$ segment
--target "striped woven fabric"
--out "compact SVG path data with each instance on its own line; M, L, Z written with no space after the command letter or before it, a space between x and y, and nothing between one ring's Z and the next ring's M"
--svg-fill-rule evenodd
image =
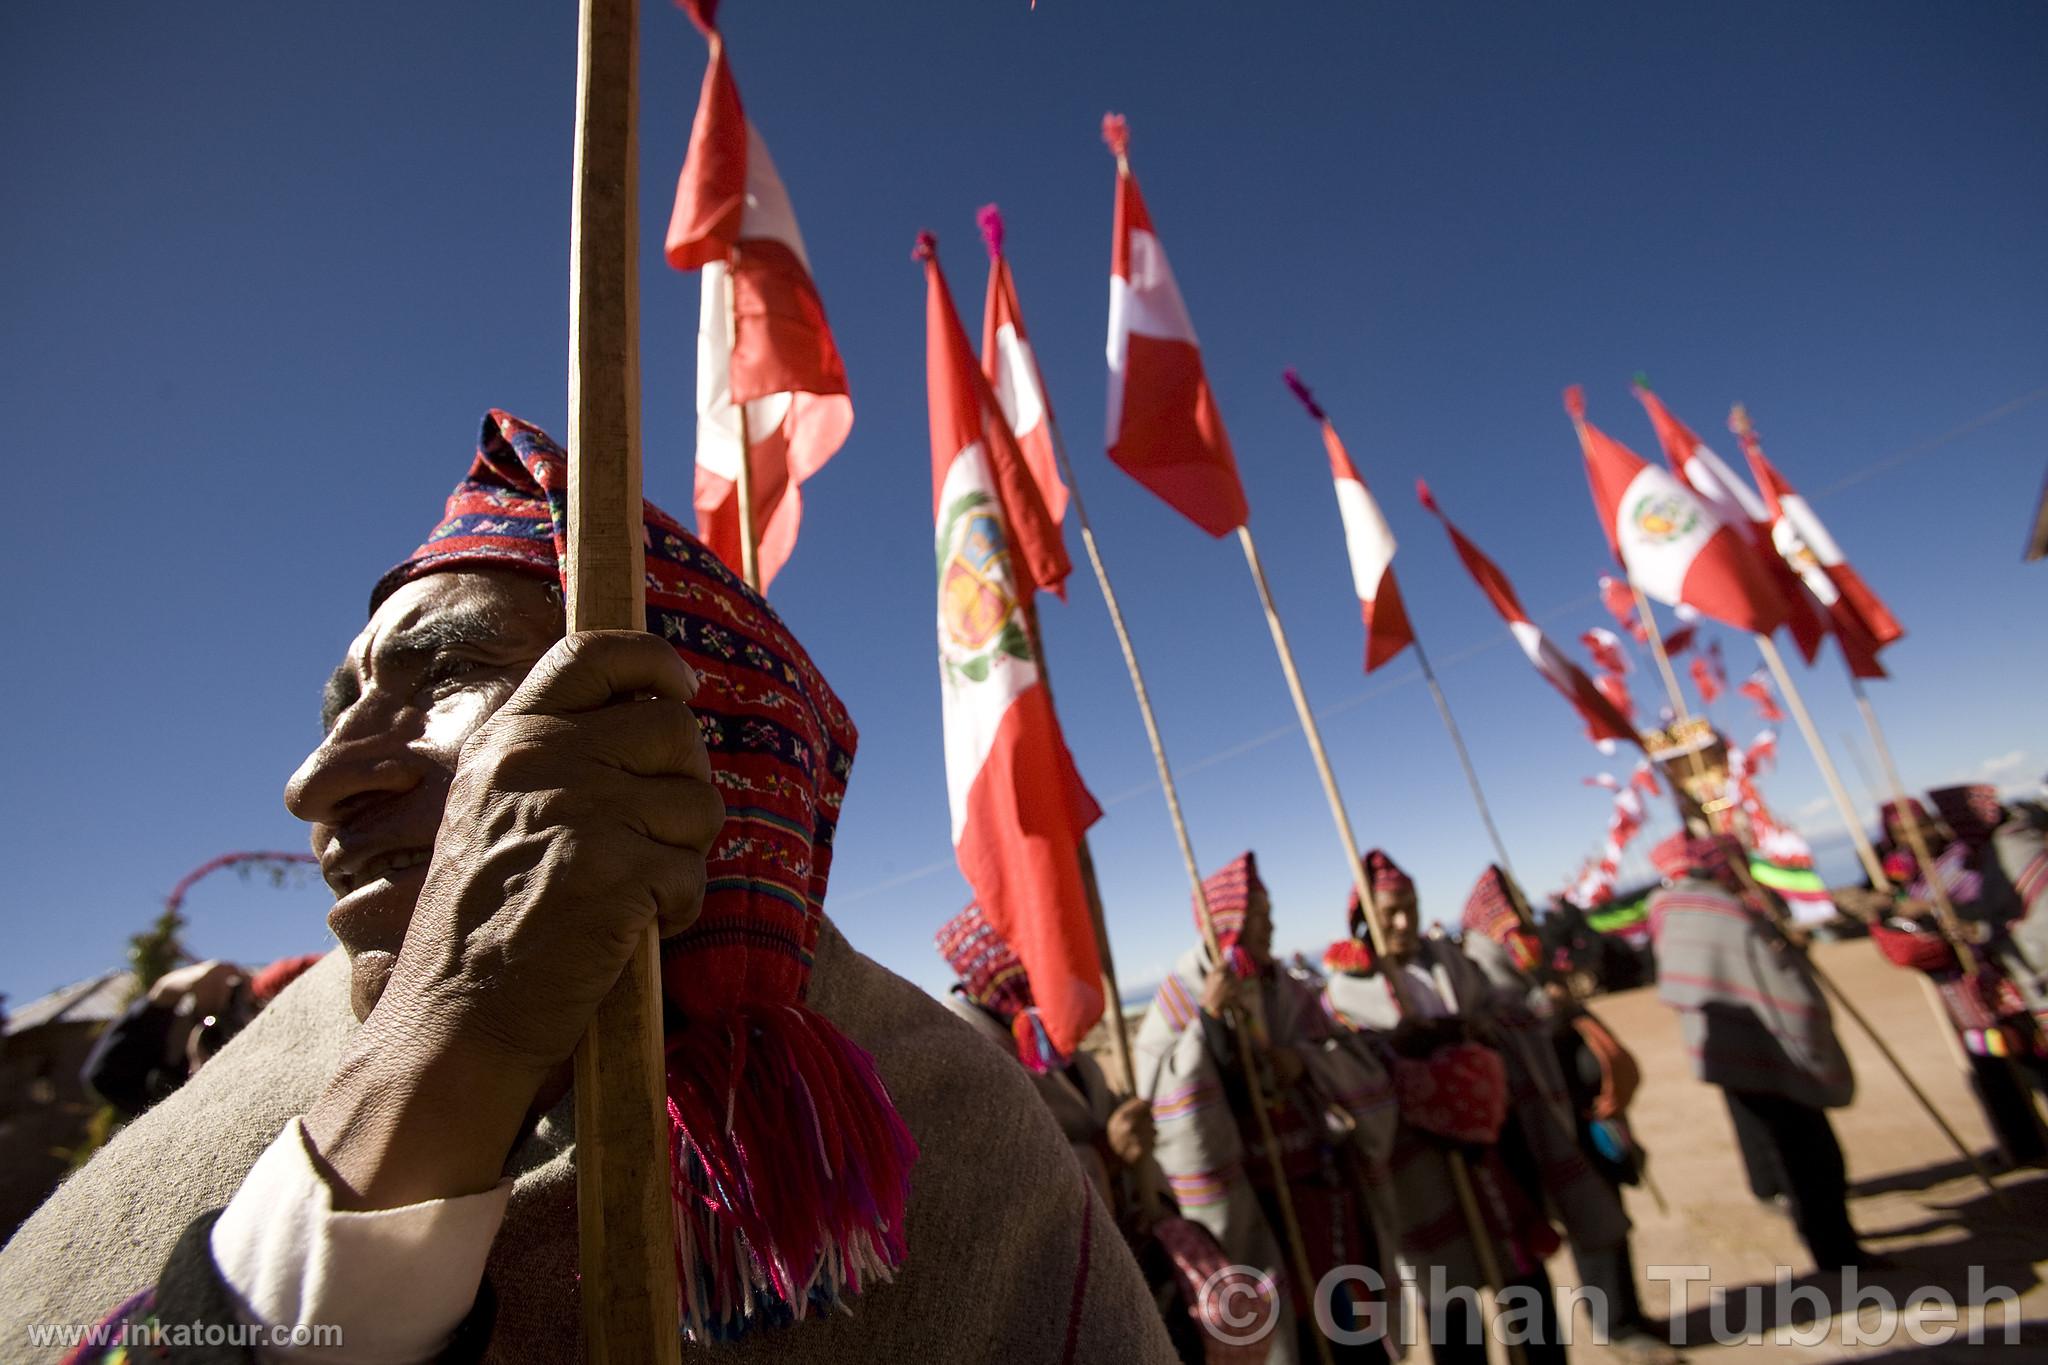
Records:
M1765 917L1713 883L1687 878L1651 896L1649 914L1657 954L1659 998L1680 1012L1683 1037L1700 1079L1732 1089L1778 1094L1808 1105L1839 1108L1853 1098L1855 1078L1833 1030L1830 1010L1801 953L1776 943L1776 931Z

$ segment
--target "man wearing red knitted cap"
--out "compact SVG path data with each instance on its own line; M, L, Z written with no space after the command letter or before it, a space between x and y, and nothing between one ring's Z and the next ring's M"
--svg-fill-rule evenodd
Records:
M857 737L843 706L776 615L677 523L650 505L645 526L648 632L562 633L566 455L540 430L493 411L470 470L426 544L377 584L368 620L326 686L323 739L286 788L337 898L328 920L343 948L289 989L185 1088L126 1131L28 1222L0 1256L8 1341L32 1322L210 1323L341 1330L332 1360L563 1360L581 1355L571 1054L646 924L662 927L679 1331L738 1360L941 1362L1053 1357L1171 1359L1140 1279L1027 1083L931 1000L855 952L822 916L831 845Z
M1846 1167L1826 1110L1847 1105L1854 1095L1854 1074L1834 1032L1828 1003L1805 958L1803 945L1786 939L1769 913L1738 880L1730 858L1742 856L1741 846L1724 836L1699 839L1682 830L1652 848L1651 857L1666 883L1648 899L1648 916L1657 958L1659 996L1680 1014L1684 1042L1698 1079L1722 1088L1746 1150L1771 1159L1772 1184L1791 1198L1795 1222L1818 1269L1827 1272L1873 1261L1862 1249L1846 1210Z

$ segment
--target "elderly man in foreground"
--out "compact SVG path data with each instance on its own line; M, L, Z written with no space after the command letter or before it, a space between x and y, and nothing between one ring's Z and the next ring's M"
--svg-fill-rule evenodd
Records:
M291 988L189 1085L125 1132L28 1222L0 1257L0 1339L14 1360L31 1324L114 1322L341 1329L338 1349L256 1348L255 1359L555 1361L581 1357L570 1054L648 922L662 925L680 1330L737 1361L1171 1360L1143 1282L1021 1070L981 1045L939 1005L853 950L822 915L831 842L857 737L841 703L772 611L664 513L647 510L648 633L563 634L560 587L567 457L537 428L493 411L469 474L425 545L378 584L370 618L326 688L324 738L287 788L338 898L328 920L344 948ZM211 1348L171 1358L247 1359Z

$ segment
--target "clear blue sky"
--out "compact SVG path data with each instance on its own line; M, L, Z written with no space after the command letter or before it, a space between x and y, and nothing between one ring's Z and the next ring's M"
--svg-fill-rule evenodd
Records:
M863 729L830 903L856 943L919 982L944 982L928 936L966 894L950 859L935 675L920 274L907 253L919 227L937 230L957 296L978 310L985 266L972 212L1000 200L1029 322L1154 686L1203 862L1257 848L1275 891L1281 945L1320 945L1339 931L1347 878L1235 545L1209 542L1109 466L1099 452L1112 166L1096 135L1105 108L1130 115L1135 163L1207 351L1273 580L1361 834L1410 865L1429 910L1454 916L1488 851L1429 701L1406 658L1367 681L1335 510L1315 433L1277 379L1293 363L1321 393L1403 542L1397 568L1525 875L1546 892L1599 841L1606 799L1579 781L1602 767L1561 702L1537 681L1408 492L1422 474L1559 637L1602 623L1591 585L1607 564L1558 389L1584 381L1596 420L1648 455L1651 432L1625 386L1639 367L1710 441L1734 398L1910 631L1878 699L1912 783L2043 773L2048 567L2017 562L2048 454L2048 401L2035 401L1869 477L1846 481L2048 384L2048 10L2028 5L1843 4L1242 6L1166 0L730 4L726 20L741 90L793 193L858 407L852 440L809 489L803 539L774 596ZM226 848L304 846L278 793L316 733L316 689L361 620L368 586L430 526L491 404L562 429L574 4L9 6L0 21L0 163L8 167L0 351L14 488L6 570L0 987L17 1001L106 967L184 869ZM1085 572L1045 620L1069 740L1107 811L1094 845L1126 982L1144 981L1191 939L1186 889L1106 613ZM656 254L702 73L705 44L677 11L646 0L643 37L644 379L649 493L688 513L697 286ZM318 884L286 893L222 878L194 894L191 947L252 960L328 944ZM1824 833L1818 775L1789 729L1768 795ZM1857 725L1832 661L1807 686L1831 742ZM1724 701L1716 714L1746 736L1751 714ZM1752 645L1727 641L1734 673L1755 665Z

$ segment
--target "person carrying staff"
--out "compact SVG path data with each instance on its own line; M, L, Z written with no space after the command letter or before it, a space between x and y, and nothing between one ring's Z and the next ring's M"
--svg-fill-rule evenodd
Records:
M1391 1250L1396 1216L1385 1170L1394 1126L1392 1098L1384 1070L1333 1037L1315 997L1271 959L1272 904L1248 852L1202 884L1222 961L1199 942L1180 957L1159 989L1134 1042L1140 1092L1150 1101L1157 1130L1155 1154L1181 1212L1210 1230L1231 1260L1277 1288L1278 1326L1266 1340L1268 1362L1283 1365L1316 1360L1317 1293L1328 1281L1325 1302L1334 1325L1364 1340L1332 1339L1336 1359L1382 1362L1398 1302ZM1314 1280L1304 1284L1294 1268L1281 1193L1283 1180ZM1368 1282L1330 1273L1346 1266L1368 1267L1381 1280L1377 1293Z

